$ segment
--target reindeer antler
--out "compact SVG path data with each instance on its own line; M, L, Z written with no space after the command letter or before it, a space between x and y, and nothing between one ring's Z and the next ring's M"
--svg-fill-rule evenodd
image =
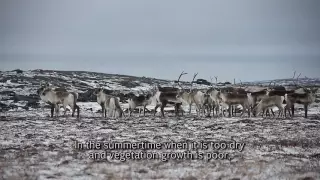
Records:
M310 86L312 87L310 87L312 91L313 89L316 85L316 82L311 85ZM306 75L305 77L307 80L308 78L308 83L309 85L310 77L309 79Z
M242 81L240 80L242 79L239 79L240 83L240 87L244 86L243 85Z
M184 88L180 85L179 81L180 83L180 78L184 75L188 74L189 73L185 73L183 70L182 72L179 76L177 83L181 88L182 89Z
M297 84L294 80L296 73L296 71L294 71L294 77L293 75L292 80L295 86L298 87L302 87L298 85ZM299 76L300 78L301 73L297 76L296 80L298 83Z
M210 75L211 83L212 88L213 86L213 79Z
M195 78L198 74L199 73L195 73L191 82L190 93L192 90L192 86Z

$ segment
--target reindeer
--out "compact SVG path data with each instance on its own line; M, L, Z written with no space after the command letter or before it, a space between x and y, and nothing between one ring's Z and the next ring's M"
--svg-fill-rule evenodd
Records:
M62 104L64 109L64 117L66 114L66 106L70 106L72 110L72 117L74 117L75 110L77 110L77 116L79 119L79 106L75 103L77 102L78 94L74 92L60 91L56 91L60 89L58 88L52 88L48 86L44 87L41 87L37 92L40 96L41 99L50 104L51 104L51 117L53 117L53 113L55 108L56 110L56 114L58 117L59 105L60 104Z
M214 78L210 77L211 79L211 88L207 90L205 94L210 97L211 101L212 101L212 105L213 115L214 117L214 114L215 110L217 115L221 114L220 113L220 110L219 105L221 101L220 97L218 96L219 92L218 90L213 88L213 84L212 79ZM216 82L217 84L217 76L215 76ZM210 115L210 112L209 113Z
M201 116L201 110L204 116L205 112L204 106L205 100L205 93L201 91L195 91L197 92L192 92L191 94L192 98L192 102L196 104L197 111L197 115L198 117Z
M205 110L204 106L205 100L205 93L200 90L193 90L193 84L194 80L198 74L199 73L195 73L191 82L190 92L189 92L191 99L191 103L188 107L191 108L191 106L194 103L196 106L197 115L198 117L201 116L201 111L205 116ZM190 110L189 108L189 112L190 112Z
M128 101L129 105L128 112L129 110L129 117L130 117L132 112L135 108L139 106L143 106L143 116L145 116L145 112L146 106L151 104L152 103L151 94L149 93L147 94L145 96L145 94L138 96L133 95L135 94L130 94L129 97ZM141 109L141 108L139 108L139 115L140 117Z
M156 98L157 98L157 103L154 110L154 116L155 116L157 108L160 106L161 106L161 114L163 118L164 116L164 109L167 104L170 103L170 102L175 104L175 108L176 116L178 116L178 111L180 108L181 104L182 104L180 100L178 100L177 96L177 92L159 92L159 93Z
M318 90L318 88L312 88L316 85L315 84L309 89L297 85L293 80L294 83L296 87L301 87L304 91L304 93L303 94L294 92L288 94L287 97L286 102L287 100L287 108L286 108L289 112L289 116L293 117L294 115L294 105L295 103L302 104L304 105L305 115L304 117L307 118L308 106L314 102L316 98L316 96L315 95ZM298 79L301 74L302 73L300 73L296 81L298 81ZM290 107L292 111L290 115ZM295 75L296 71L295 73L294 71L294 77Z
M203 104L205 109L207 110L207 116L210 117L211 117L211 110L213 113L213 117L215 114L215 110L217 115L219 114L219 103L217 103L222 101L214 101L208 93L206 92L204 96L204 104Z
M100 106L101 106L102 110L102 117L106 117L107 115L106 116L107 112L107 109L105 109L105 102L109 97L110 99L111 95L108 95L105 89L98 87L100 88L96 88L93 93L93 94L97 96L97 101Z
M112 118L116 118L116 114L117 112L119 113L119 117L125 116L125 115L120 105L119 100L117 97L113 96L109 96L111 95L107 96L106 97L106 98L104 102L104 107L105 105L104 109L110 109L109 117L110 116L110 113Z
M47 82L40 82L40 87L37 91L37 93L40 97L41 100L45 102L51 106L51 110L53 114L54 109L56 110L56 114L60 113L59 112L60 107L59 104L55 105L48 101L45 97L46 96L41 96L41 95L40 91L41 93L44 89L49 88L53 89L52 90L52 91L56 91L67 92L67 89L66 89L62 87L55 87L51 85ZM66 110L63 106L64 110L65 112ZM76 92L77 97L78 99L78 95Z
M285 96L281 96L276 95L272 96L267 96L263 97L259 103L253 108L253 112L255 115L259 115L262 111L263 112L262 117L264 116L266 109L274 106L277 106L279 110L279 112L278 119L282 114L283 116L284 107L283 109L283 104L286 94Z
M182 91L177 88L168 88L170 87L163 88L159 87L161 86L156 86L155 90L153 91L152 98L155 99L156 103L156 105L154 111L154 117L157 111L157 108L161 106L161 114L163 118L164 116L164 107L169 103L173 103L175 107L175 113L177 117L179 115L179 111L181 108L182 103L178 95L178 94ZM178 84L182 75L186 74L188 74L183 71L180 75L178 80ZM183 114L183 111L182 112Z
M227 104L229 107L229 116L227 117L231 117L231 110L230 106L233 105L238 104L242 105L243 109L242 113L241 113L240 117L242 117L245 111L248 111L248 115L251 116L250 111L251 111L251 107L253 103L253 99L251 95L251 93L243 94L229 93L223 92L219 92L218 95L221 99L223 103Z
M189 107L189 114L191 114L191 107L193 103L195 103L197 112L197 116L200 116L202 111L204 115L205 111L204 106L205 98L205 93L199 90L194 90L192 89L194 80L198 74L199 73L195 73L191 82L191 84L190 91L188 92L185 90L183 88L180 84L179 81L182 75L187 74L187 73L182 72L179 77L177 82L181 89L178 93L177 98L183 102L185 102Z
M233 94L238 95L246 95L247 93L243 87L242 89L242 83L241 86L239 88L231 87L220 88L219 91L223 93ZM225 108L228 107L231 111L231 115L236 115L236 110L234 106L237 104L233 104L229 106L229 105L225 103L221 104L222 102L223 101L219 101L219 104L222 105L221 108ZM218 91L219 90L216 90L212 91L214 95L217 95ZM224 115L224 110L222 110L222 115ZM214 97L213 95L212 97Z
M183 71L179 76L178 80L177 81L178 87L179 85L181 89L178 89L177 92L178 92L176 98L180 100L182 102L188 105L189 107L189 116L191 113L191 108L193 99L192 98L191 94L191 90L190 88L190 92L187 92L180 84L180 79L182 76L188 74Z
M271 87L272 82L271 80L267 88L257 92L252 92L252 96L254 97L255 106L256 105L264 98L268 96L270 97L273 96L286 96L284 95L293 91L288 91L282 86L277 87L279 88L275 88L275 81L273 87ZM262 112L267 114L271 115L270 114L269 109L273 115L274 116L275 116L274 112L270 106L269 108ZM286 105L286 100L284 102Z

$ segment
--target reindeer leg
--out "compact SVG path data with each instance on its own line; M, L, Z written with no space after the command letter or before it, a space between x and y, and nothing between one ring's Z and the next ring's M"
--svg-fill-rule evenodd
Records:
M58 117L59 115L59 105L57 103L55 106L55 116Z
M240 118L242 118L244 113L245 113L246 109L245 105L241 105L243 108L241 115L240 113Z
M275 114L272 108L270 110L273 115L274 117L275 115Z
M280 118L281 114L281 112L282 108L277 106L279 110L278 117L276 118Z
M179 108L181 112L181 115L184 116L184 109L182 107L182 102L180 105L180 108Z
M287 117L287 107L285 107L284 110L284 116Z
M212 105L209 113L211 114L211 109L213 113L213 118L215 116L215 112L213 111L215 111L215 107L216 107L214 104L213 107Z
M218 118L220 114L220 107L218 104L216 107L216 114ZM222 107L221 105L221 117L225 114L222 114L223 112Z
M207 111L208 117L211 117L211 112L213 107L209 105L207 110L208 112Z
M229 109L230 107L231 109L231 116L230 117L234 116L233 105L230 105Z
M75 107L77 110L77 118L79 118L80 114L80 107L76 104L75 103Z
M156 114L157 110L160 105L158 104L156 104L154 111L154 117Z
M55 106L54 104L51 104L51 118L53 118L53 117Z
M203 117L205 117L206 116L206 108L204 106L202 106L202 109L203 109ZM210 111L207 109L207 111ZM210 115L210 112L209 115ZM209 108L209 107L208 108ZM207 112L208 113L208 112Z
M286 108L290 117L291 119L292 117L292 115L290 109L291 106L286 106Z
M66 105L63 105L64 111L64 117L66 117L67 107ZM74 115L74 107L72 107L72 112ZM72 117L73 117L73 116L72 115Z
M75 110L75 106L73 105L71 106L72 112L72 117L74 117ZM66 111L65 110L65 112L66 112Z
M266 114L266 109L263 109L262 114L262 118L264 118L264 114Z
M164 107L165 107L167 103L168 102L164 101L161 106L161 112L163 118L164 116Z
M144 104L143 109L143 116L145 117L146 104L145 106Z
M112 109L112 118L115 119L116 117L116 109Z
M294 105L293 103L291 107L292 112L291 113L293 118L294 116Z
M231 117L232 109L232 105L229 105L229 117L228 115L229 119Z
M265 113L266 117L268 114L270 117L269 110L270 109L266 109L266 111L262 113Z
M104 117L104 104L102 103L100 103L100 105L102 109L102 117Z
M178 102L176 105L176 116L179 116L179 112L181 108L181 106Z
M178 104L176 102L174 105L174 112L175 116L178 116L178 113L177 115L178 111Z
M180 107L181 111L181 115L184 116L184 111L181 105Z
M128 111L128 116L131 117L131 108L129 106Z
M196 104L197 117L199 117L201 113L200 110L199 106Z
M304 104L305 116L305 118L307 118L308 106L308 104Z
M141 114L141 108L139 106L139 118Z
M183 115L182 103L179 103L177 107L177 114L179 117L179 112L181 112L182 117Z

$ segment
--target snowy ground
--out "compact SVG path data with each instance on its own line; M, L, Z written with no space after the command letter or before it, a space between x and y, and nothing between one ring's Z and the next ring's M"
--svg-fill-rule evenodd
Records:
M149 114L145 117L128 117L116 120L101 118L97 111L101 108L95 103L79 103L82 110L80 119L70 117L70 111L68 117L49 118L49 109L18 110L1 113L0 124L0 179L120 179L182 179L186 180L207 179L289 179L320 179L320 108L315 105L309 110L310 118L306 119L302 117L303 111L298 112L294 119L231 118L196 118L194 114L176 118L171 113L166 113L166 118L160 118L159 114L155 117ZM156 143L162 143L170 141L176 142L225 141L234 141L245 144L243 151L229 149L225 150L218 150L218 152L228 154L228 158L220 160L214 159L210 161L199 159L195 160L185 159L181 160L171 159L167 161L158 160L128 160L124 162L109 158L101 160L89 160L89 152L103 152L99 150L79 150L72 147L75 141L84 142L90 140L97 140L103 142L120 141L128 141L132 142L145 141ZM207 150L198 149L198 152L203 152L205 156L209 152L216 152L211 149ZM158 150L153 152L162 153L167 152L168 150ZM175 154L184 150L170 150Z
M137 92L150 90L156 84L173 87L173 81L150 78L77 71L72 72L66 71L34 70L18 74L14 71L0 72L0 180L5 179L19 180L28 179L85 179L177 179L189 180L204 179L234 179L302 179L306 180L320 179L320 122L319 93L315 104L311 105L308 119L303 118L303 107L297 105L296 117L292 119L232 118L196 118L194 109L191 114L176 118L170 113L166 112L166 118L160 118L159 113L155 118L148 112L146 117L128 117L116 120L101 118L100 107L91 96L93 89L98 86L114 90L119 90L123 93L131 91ZM193 142L197 143L206 142L234 142L246 144L242 151L238 149L215 150L210 147L206 149L167 149L142 151L133 149L133 152L154 153L162 158L149 160L128 160L123 162L110 156L97 160L90 159L90 153L104 153L104 150L81 150L73 148L74 142L85 142L95 140L103 143L117 141L161 143L170 142ZM81 110L79 119L70 117L70 111L67 117L49 118L50 111L35 93L42 80L78 92L82 102L77 102ZM199 156L192 160L186 158L178 160L173 158L186 151L190 151L194 155L204 153L204 160ZM247 83L250 91L257 91L269 85L270 81ZM292 79L282 79L272 81L279 85L291 87ZM319 85L320 79L301 79L300 84L307 85L311 83ZM224 155L225 159L212 159L208 162L208 154L212 156L215 152ZM207 86L194 84L194 88L203 89L210 88ZM108 151L109 155L116 152L122 153L127 151ZM184 83L183 87L190 87L189 83ZM123 108L127 108L128 104L122 104ZM171 106L164 110L173 110ZM164 161L169 158L171 154L171 159Z

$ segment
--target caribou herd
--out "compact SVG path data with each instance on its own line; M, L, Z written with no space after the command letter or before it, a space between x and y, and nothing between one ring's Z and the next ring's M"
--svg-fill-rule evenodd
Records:
M199 116L207 116L211 117L211 111L213 116L225 116L225 109L229 112L228 117L236 115L235 106L241 105L242 109L241 118L247 112L249 117L262 115L262 117L273 114L274 118L275 115L271 108L275 106L279 109L278 117L287 117L287 111L290 117L294 117L294 104L304 104L305 116L307 119L308 106L314 102L316 97L315 95L318 89L313 86L308 88L300 86L296 83L301 74L295 79L296 71L292 79L295 85L295 89L287 91L284 87L280 88L271 87L271 82L266 88L259 91L251 92L241 86L238 88L233 87L221 88L214 88L213 86L208 89L194 89L192 85L197 74L194 74L190 89L186 89L181 86L180 81L181 77L188 73L182 72L176 82L180 88L174 87L163 87L156 85L147 93L138 96L132 93L128 93L128 116L131 116L135 109L139 107L139 117L142 109L145 117L146 106L154 104L154 117L160 106L161 116L164 117L164 108L169 104L173 105L176 116L181 112L183 117L183 112L182 105L188 105L188 114L191 114L191 106L195 105L198 118ZM55 111L57 117L61 104L64 109L64 115L66 115L67 105L72 108L72 118L77 109L77 117L79 117L80 107L77 105L78 93L69 91L64 88L51 86L47 83L41 85L37 92L43 101L51 105L51 118ZM97 97L97 103L102 107L102 116L107 117L107 115L114 118L126 116L120 104L119 99L116 95L109 94L102 88L96 88L93 94Z

